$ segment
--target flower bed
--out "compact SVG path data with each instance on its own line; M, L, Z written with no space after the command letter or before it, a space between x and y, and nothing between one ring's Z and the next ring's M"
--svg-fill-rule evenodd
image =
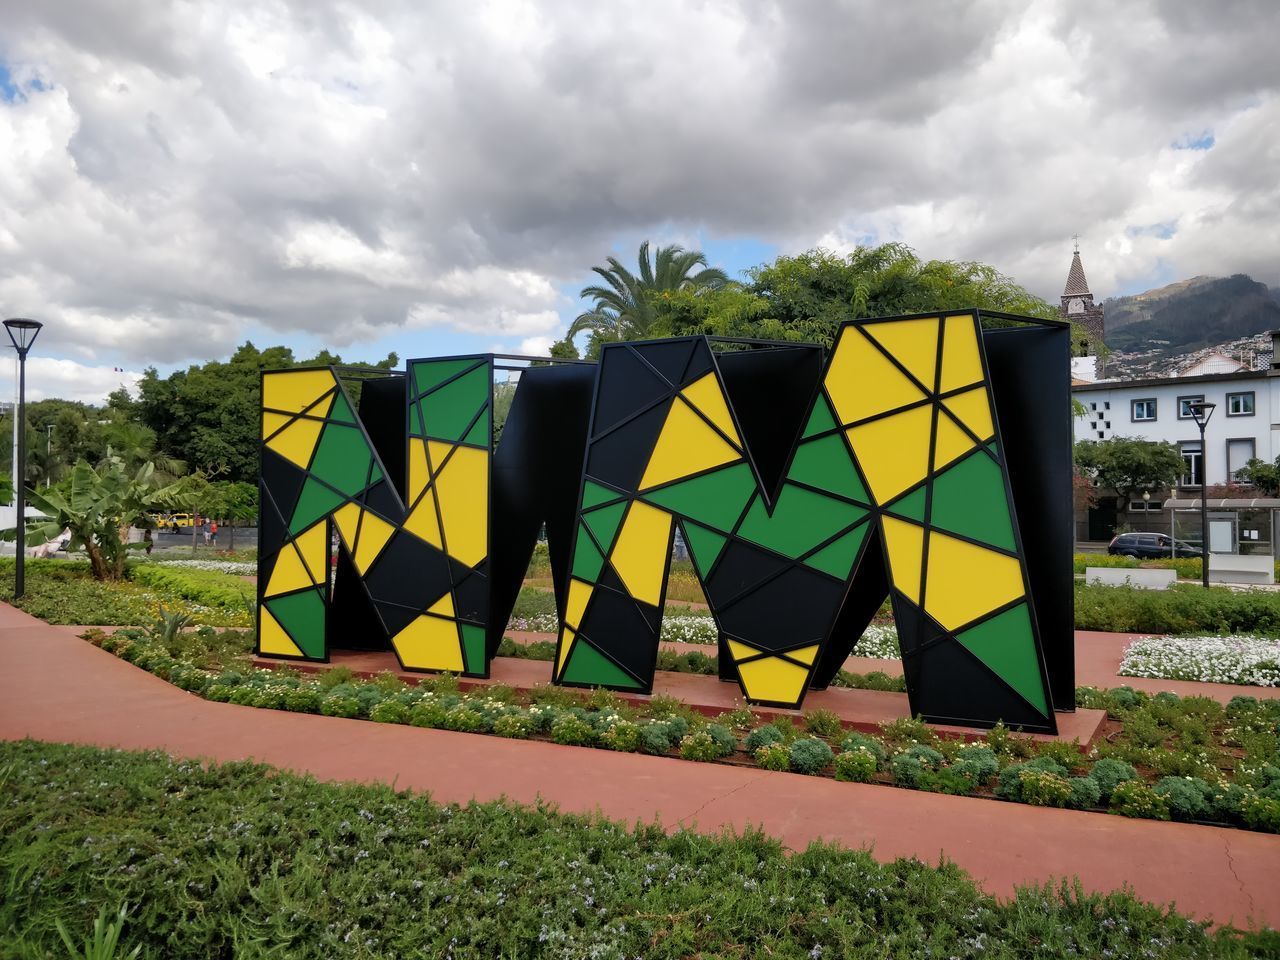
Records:
M563 744L680 757L687 760L750 763L770 769L955 794L990 796L1032 804L1094 810L1158 819L1206 820L1280 833L1280 701L1238 697L1225 707L1207 698L1150 697L1125 688L1105 692L1081 688L1081 706L1104 708L1123 723L1122 731L1083 755L1076 744L1034 741L998 727L977 743L939 738L926 724L910 719L883 725L876 735L845 732L837 715L820 709L804 715L802 726L785 717L766 723L746 707L709 719L670 697L655 697L643 707L628 705L608 691L583 692L547 686L522 694L497 686L463 694L452 676L428 677L411 686L391 674L360 682L345 667L317 674L242 668L252 641L247 634L230 635L246 653L238 663L219 652L216 667L201 657L202 644L225 643L227 635L207 630L166 639L140 630L123 630L109 636L96 632L85 636L94 643L180 687L212 700L257 707L521 738L541 737Z
M1273 687L1280 686L1280 639L1246 636L1212 637L1142 637L1127 646L1118 673L1123 676Z
M214 572L239 576L255 576L257 572L257 562L245 562L225 560L179 559L174 560L156 559L148 562L167 567Z

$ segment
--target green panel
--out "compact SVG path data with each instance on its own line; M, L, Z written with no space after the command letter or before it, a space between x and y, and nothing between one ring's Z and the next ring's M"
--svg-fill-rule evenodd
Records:
M346 398L342 393L338 393L335 398L329 414L330 419L340 422L355 425L356 419L352 412L349 404Z
M924 485L916 490L902 497L888 506L887 511L896 516L917 521L923 524L927 489Z
M426 393L438 384L477 363L478 358L466 358L462 359L423 361L414 363L412 373L414 379L415 395Z
M583 497L582 510L587 511L600 504L619 499L621 494L588 480L585 484L583 491Z
M328 515L346 500L342 496L320 483L312 477L308 477L303 487L289 524L290 533L295 535L303 531L319 519Z
M384 475L377 463L374 463L371 468L369 483L369 485L376 483L382 479Z
M1015 550L1013 531L1001 468L987 456L977 452L943 472L934 480L931 519L933 527L959 534L1009 550Z
M686 521L683 526L687 544L700 576L706 578L723 548L726 542L726 537L709 529Z
M265 602L266 607L278 621L306 656L314 658L324 657L325 605L320 590L310 589L302 592L272 599Z
M788 480L800 482L868 504L870 499L858 475L843 439L839 434L830 434L819 439L802 443L798 448L787 476Z
M1022 603L1005 612L956 636L958 640L1044 716L1049 714L1027 605Z
M485 633L483 629L477 626L466 624L460 624L465 668L468 673L484 673L486 666L486 654Z
M837 425L824 394L820 392L815 405L801 439L807 438L815 434L834 429Z
M467 433L464 439L465 443L487 448L489 447L491 438L490 434L489 413L487 408L474 425Z
M756 489L756 482L748 464L740 463L671 485L646 495L643 499L708 526L725 531L731 530L749 499Z
M311 473L350 496L354 496L365 488L372 457L367 441L359 429L328 423L324 428L311 465Z
M486 404L491 390L491 372L486 364L437 389L421 401L426 436L453 441L460 441L478 410Z
M419 403L415 401L410 408L410 432L412 436L419 437L423 436L424 432L422 424L421 413Z
M633 689L640 688L639 684L619 667L609 660L579 637L575 643L560 682L621 687Z
M574 549L574 557L572 567L572 575L576 578L592 583L596 581L599 576L604 560L599 550L588 534L584 526L580 522Z
M737 534L742 537L792 558L797 558L842 528L849 526L866 515L867 510L785 483L772 516L768 515L762 499L756 499Z
M868 524L864 523L808 558L805 563L810 566L843 580L848 577L868 529Z
M627 504L623 501L614 505L597 509L585 514L583 518L596 537L598 542L607 550L611 548Z

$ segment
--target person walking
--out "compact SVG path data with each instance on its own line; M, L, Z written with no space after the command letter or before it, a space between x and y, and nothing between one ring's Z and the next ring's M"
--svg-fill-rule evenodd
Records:
M210 529L210 523L208 519L205 519L202 525L201 529L203 537L203 542L207 547L210 543L211 534Z
M215 520L210 522L210 539L212 544L216 549L218 532L218 524Z

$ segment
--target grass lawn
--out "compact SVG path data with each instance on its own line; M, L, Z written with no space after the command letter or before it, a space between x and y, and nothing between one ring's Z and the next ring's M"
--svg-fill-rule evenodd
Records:
M351 958L733 958L1243 958L1277 954L1278 934L1214 931L1121 894L1090 896L1070 887L1023 890L1008 904L983 895L959 868L901 860L883 866L864 853L817 845L788 857L776 842L760 835L709 837L498 804L445 806L388 788L324 784L247 763L208 767L154 755L24 742L0 744L0 890L0 956L66 957L55 927L59 920L81 940L98 914L129 906L118 957L137 945L146 958L282 957Z

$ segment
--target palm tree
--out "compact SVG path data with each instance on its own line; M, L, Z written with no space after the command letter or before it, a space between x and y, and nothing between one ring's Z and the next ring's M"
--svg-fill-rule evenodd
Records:
M569 328L568 337L590 330L598 340L635 340L651 336L655 316L654 301L660 296L681 290L699 291L717 289L729 282L723 270L708 267L705 253L675 245L658 248L651 263L648 240L639 247L639 275L633 274L614 257L607 257L608 267L596 266L592 269L607 282L608 286L592 285L582 289L580 296L595 299L594 307L578 316ZM694 273L696 267L704 268Z

